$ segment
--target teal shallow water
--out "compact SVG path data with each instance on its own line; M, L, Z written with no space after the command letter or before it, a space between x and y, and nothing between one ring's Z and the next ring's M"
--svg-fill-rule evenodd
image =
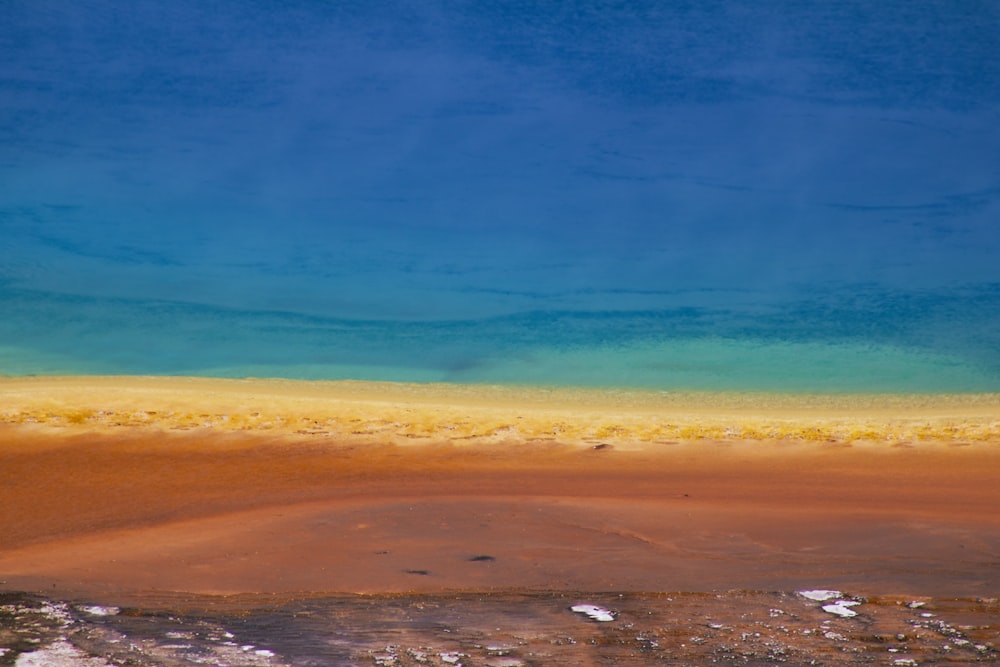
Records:
M0 299L5 315L0 328L0 365L6 374L121 374L262 377L629 387L658 389L818 392L992 392L1000 390L1000 293L992 290L967 293L965 302L948 295L925 294L907 299L879 293L852 292L850 303L837 306L835 296L761 309L682 308L669 311L534 312L467 320L352 320L284 312L242 310L178 302L107 299L7 290Z

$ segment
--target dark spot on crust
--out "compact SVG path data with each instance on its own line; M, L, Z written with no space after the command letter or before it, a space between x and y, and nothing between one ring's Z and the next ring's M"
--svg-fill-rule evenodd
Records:
M403 573L409 574L425 576L429 575L431 573L427 570L417 569L406 569Z
M471 562L491 562L496 560L496 558L492 556L488 555L477 555L469 558L468 560Z

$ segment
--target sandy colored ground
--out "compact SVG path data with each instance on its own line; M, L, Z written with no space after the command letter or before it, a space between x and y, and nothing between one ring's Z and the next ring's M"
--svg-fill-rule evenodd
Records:
M0 588L102 593L156 589L196 592L355 592L536 589L627 591L792 590L827 586L872 593L935 596L995 596L1000 588L1000 401L995 397L806 397L579 392L438 386L163 379L21 379L0 382Z

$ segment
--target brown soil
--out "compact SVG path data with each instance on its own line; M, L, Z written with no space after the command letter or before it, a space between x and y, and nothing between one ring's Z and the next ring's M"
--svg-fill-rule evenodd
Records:
M152 590L200 593L269 592L419 592L517 590L668 591L842 589L861 594L932 596L996 596L1000 566L1000 448L991 442L959 447L925 443L914 447L741 441L594 447L550 441L412 445L354 441L303 434L266 435L204 430L170 433L138 426L91 432L0 424L0 588L95 595Z

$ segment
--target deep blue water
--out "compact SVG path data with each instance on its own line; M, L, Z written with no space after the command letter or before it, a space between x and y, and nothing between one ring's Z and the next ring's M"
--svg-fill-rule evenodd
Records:
M993 2L489 2L458 0L415 2L7 1L0 24L0 374L63 373L190 374L644 386L663 388L816 391L1000 391L1000 41L1000 6Z

